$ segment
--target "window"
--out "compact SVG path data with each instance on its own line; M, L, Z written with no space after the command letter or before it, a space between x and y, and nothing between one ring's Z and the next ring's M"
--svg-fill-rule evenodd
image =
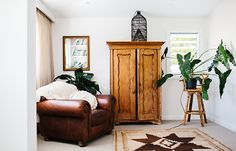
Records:
M182 55L187 54L185 53L191 52L191 55L193 55L196 53L195 57L199 56L198 55L198 45L199 38L198 33L170 33L170 38L169 47L171 60L170 58L170 64L169 68L171 73L179 73L179 68L178 63L176 57L177 53L178 53Z

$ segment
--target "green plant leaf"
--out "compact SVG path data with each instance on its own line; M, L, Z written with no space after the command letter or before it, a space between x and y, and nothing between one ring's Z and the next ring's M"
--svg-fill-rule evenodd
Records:
M202 80L203 82L202 78L198 77L196 77L197 81L199 81L199 82L202 86Z
M188 81L190 78L191 70L191 66L190 61L185 61L181 67L180 65L180 69L181 73L186 81Z
M65 82L67 83L76 85L75 84L78 82L75 80L69 80L67 81Z
M190 60L191 56L191 52L188 52L188 53L184 55L184 60L187 61L185 60Z
M213 68L215 68L218 64L219 63L215 60L213 60L213 61L208 68L208 72L211 72Z
M232 70L230 69L223 73L217 68L215 66L215 72L218 76L220 84L219 86L220 92L220 97L222 97L224 88L226 83L226 81Z
M95 95L96 93L97 95L97 91L98 92L102 93L101 92L99 88L99 86L95 81L91 81L91 80L94 75L93 73L84 73L82 69L76 69L74 75L75 73L75 78L72 76L64 74L61 75L56 77L54 80L54 81L58 79L66 80L66 83L72 84L76 86L78 90L84 90L89 92Z
M208 79L204 79L202 85L202 97L204 100L208 100L209 99L208 92L208 91L210 84L212 81L210 78L206 78Z
M179 65L183 64L183 56L179 54L177 54L177 60Z
M97 91L94 87L90 87L86 85L83 87L84 90L89 92L93 94L94 95L96 95Z
M198 77L195 78L198 80L202 87L202 97L204 100L208 100L209 99L208 92L209 87L211 82L213 81L209 78L203 80L202 78Z
M236 66L236 63L234 57L231 52L227 49L226 48L226 52L228 56L230 62L235 66Z
M195 65L201 62L201 60L199 59L194 59L193 61L192 59L191 65L191 69L193 69Z
M84 74L82 69L80 68L76 70L75 69L75 73L74 71L75 75L76 79L77 79L81 78Z
M76 80L75 79L73 76L65 74L61 74L63 75L58 75L60 76L55 77L53 81L55 81L59 79L64 80L68 80L65 82L70 81Z
M167 55L168 51L168 47L166 47L163 54L162 53L161 60L165 59L165 58Z
M101 92L98 84L95 84L94 87L101 95Z
M218 47L218 57L217 57L220 62L228 69L230 69L230 66L228 61L229 57L226 51L224 46L223 45L223 41L221 41L220 45Z
M83 77L89 80L91 80L93 78L94 74L92 73L84 73Z
M216 54L214 58L212 63L211 64L208 68L209 73L211 71L212 71L213 68L218 67L216 66L220 63L224 65L229 71L230 67L230 63L232 63L235 67L236 65L236 63L234 57L230 51L225 47L223 45L223 41L221 41L221 42L217 49Z
M185 56L185 60L183 62L183 56L179 54L177 54L177 59L179 66L180 71L186 81L188 81L190 77L191 71L191 64L190 59L191 55L191 53L190 53L186 54ZM190 54L190 55L187 55L189 54Z
M163 85L167 80L173 76L173 74L166 74L166 75L161 78L162 79L157 80L156 85L157 88Z

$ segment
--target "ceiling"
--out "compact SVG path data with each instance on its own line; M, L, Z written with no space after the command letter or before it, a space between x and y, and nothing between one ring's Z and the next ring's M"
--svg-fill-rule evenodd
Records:
M137 10L140 10L145 17L205 17L209 15L219 2L221 0L41 0L51 11L55 16L57 18L64 18L87 17L129 17L133 16Z

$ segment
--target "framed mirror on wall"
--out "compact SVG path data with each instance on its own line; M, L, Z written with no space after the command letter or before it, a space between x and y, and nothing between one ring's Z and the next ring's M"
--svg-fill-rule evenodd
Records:
M79 68L81 68L85 71L89 70L90 68L90 43L89 36L63 36L63 70L66 71L73 71Z

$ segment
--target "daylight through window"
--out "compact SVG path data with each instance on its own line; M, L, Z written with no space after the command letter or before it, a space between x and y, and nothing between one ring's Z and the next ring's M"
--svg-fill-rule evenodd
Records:
M170 60L170 72L173 73L179 73L179 68L178 63L176 57L176 56L178 53L183 55L189 52L193 55L196 53L195 57L199 56L198 55L197 53L198 53L198 33L171 33L170 36L170 44L169 42L170 55L171 59Z

